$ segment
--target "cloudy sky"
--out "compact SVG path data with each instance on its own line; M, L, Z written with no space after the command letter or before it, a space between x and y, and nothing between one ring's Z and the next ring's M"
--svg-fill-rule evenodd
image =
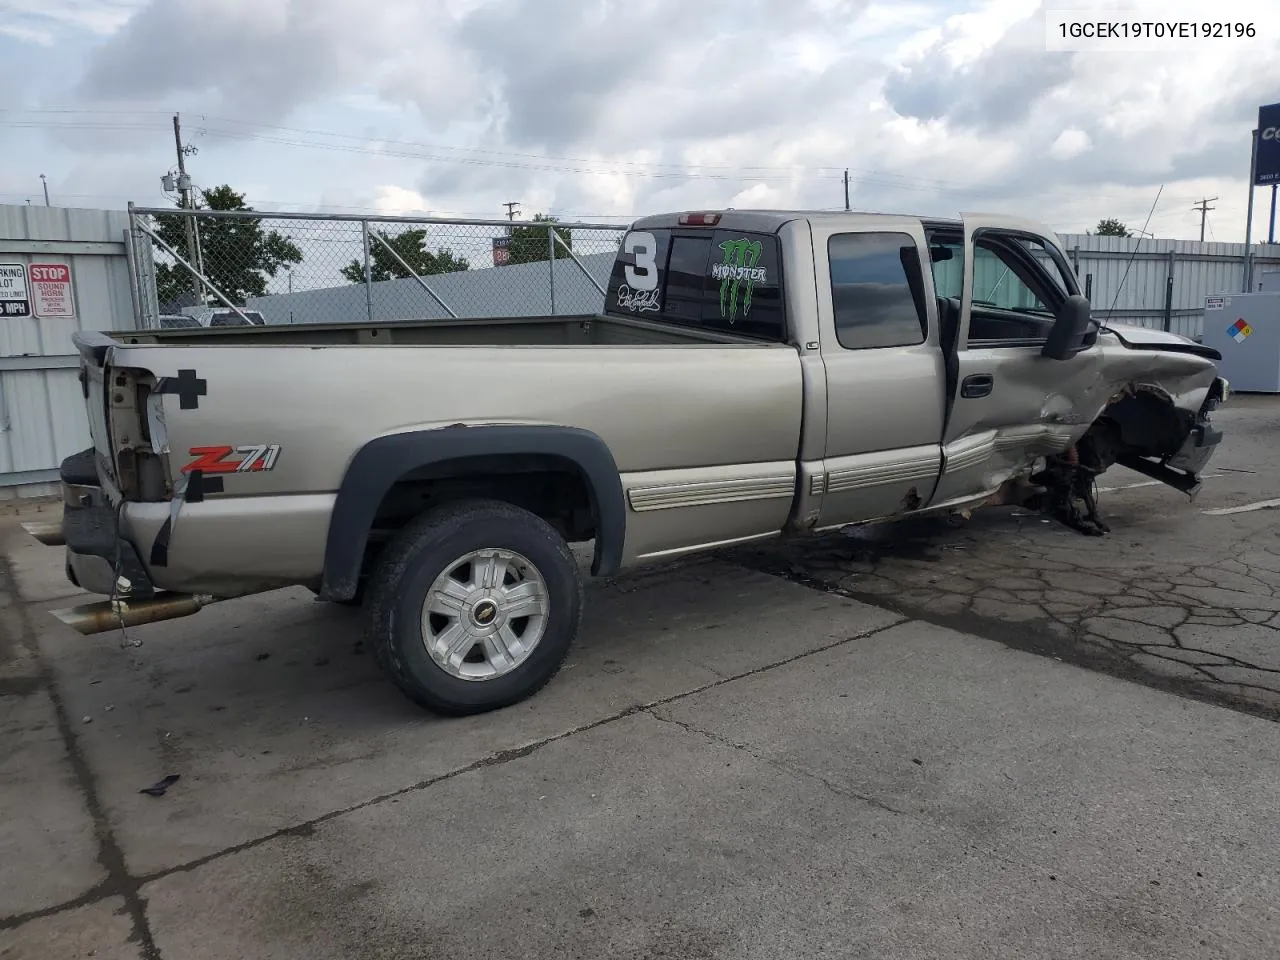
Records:
M570 219L613 221L660 210L732 206L842 207L842 169L849 168L855 209L952 215L962 210L1017 211L1065 231L1080 231L1111 215L1139 228L1163 184L1149 230L1158 236L1196 238L1200 221L1191 204L1215 195L1207 239L1243 239L1250 137L1259 104L1280 101L1280 2L1223 0L1197 6L1218 18L1255 22L1259 35L1253 42L1219 40L1162 52L1048 52L1043 5L1030 0L269 0L0 0L0 62L6 66L0 113L0 203L43 203L39 174L46 174L53 203L75 206L165 205L159 177L174 166L171 114L178 111L195 154L188 167L200 187L230 182L258 208L501 217L505 200ZM1146 16L1169 8L1141 1L1125 5ZM1120 6L1075 0L1054 7Z

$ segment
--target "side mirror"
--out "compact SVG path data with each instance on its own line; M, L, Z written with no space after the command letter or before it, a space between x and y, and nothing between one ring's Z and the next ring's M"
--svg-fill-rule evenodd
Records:
M1058 311L1042 351L1042 356L1054 360L1069 360L1092 343L1093 326L1091 318L1091 306L1087 297L1077 294L1069 297Z

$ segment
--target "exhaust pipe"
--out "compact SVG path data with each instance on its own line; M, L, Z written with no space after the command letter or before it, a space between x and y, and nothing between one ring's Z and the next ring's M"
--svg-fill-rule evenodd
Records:
M134 600L109 600L50 611L56 618L84 635L90 635L124 627L128 627L188 616L196 613L205 606L229 598L173 593L163 593L151 598Z
M42 521L22 523L23 529L31 536L41 543L48 546L64 546L65 542L60 522Z

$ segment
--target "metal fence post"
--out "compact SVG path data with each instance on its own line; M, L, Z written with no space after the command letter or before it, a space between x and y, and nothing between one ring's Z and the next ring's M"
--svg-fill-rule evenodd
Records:
M135 239L135 214L133 201L128 201L128 225L124 232L124 238L127 266L130 276L130 291L133 304L136 323L140 329L145 329L149 326L144 306Z
M373 317L372 294L371 266L369 224L368 220L361 220L363 252L363 266L366 300L367 320L372 322Z
M606 296L606 290L601 286L590 272L573 251L558 234L552 234L556 242L560 244L564 249L566 254L572 262L576 264L586 278L602 296ZM621 241L618 246L621 247Z
M1171 249L1168 253L1167 275L1163 317L1163 330L1168 333L1171 329L1174 286L1174 275L1176 259L1176 252Z
M428 293L447 314L450 318L457 319L458 315L431 287L400 255L382 235L374 233L371 238L381 244L391 256L419 285L424 291Z
M548 222L547 229L549 264L550 296L551 303L550 312L554 316L556 313L555 272L554 266L556 253L555 242L555 232L552 224Z
M153 242L163 248L174 260L177 265L185 269L197 282L205 286L228 308L243 320L247 326L252 324L241 309L237 306L210 281L179 255L176 250L160 237L158 233L150 228L144 222L139 221L139 228L150 237Z

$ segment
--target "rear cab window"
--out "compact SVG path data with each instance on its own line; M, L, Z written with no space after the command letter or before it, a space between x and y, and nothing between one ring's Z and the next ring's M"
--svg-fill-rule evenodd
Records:
M676 227L630 231L624 238L610 278L605 301L606 313L782 343L787 339L778 237L774 234L721 229Z

